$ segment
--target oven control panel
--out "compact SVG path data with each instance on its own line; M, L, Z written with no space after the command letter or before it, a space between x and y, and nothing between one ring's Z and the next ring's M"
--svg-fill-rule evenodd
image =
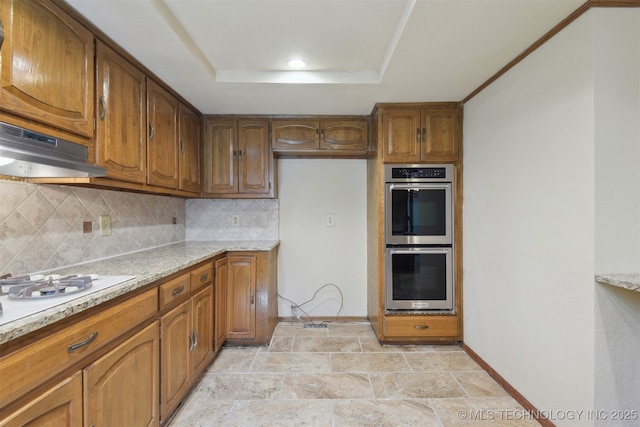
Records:
M385 181L389 182L416 181L427 181L436 180L453 181L454 166L450 164L444 164L440 165L385 165Z

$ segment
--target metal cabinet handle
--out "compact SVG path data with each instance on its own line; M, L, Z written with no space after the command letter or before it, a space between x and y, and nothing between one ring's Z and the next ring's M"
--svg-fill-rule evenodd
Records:
M181 138L180 143L180 153L183 154L185 150L185 147L184 142Z
M191 331L188 336L189 340L189 347L188 352L191 353L194 347L193 346L193 332Z
M233 160L236 160L237 156L237 152L235 149L233 152Z
M99 115L100 119L103 120L105 119L107 106L106 107L106 103L104 95L100 96L99 100L101 108Z
M208 278L208 273L204 273L200 276L200 280L201 282L207 280Z
M3 24L1 18L0 21L0 49L1 49L4 39L4 29Z
M149 124L149 140L153 140L153 139L155 135L155 127L153 123L151 121Z
M68 353L71 353L89 344L94 341L97 337L98 336L98 332L94 332L94 333L90 335L87 339L77 343L68 346L67 351L68 349Z
M250 305L254 305L254 292L255 291L251 290L250 295Z
M238 151L239 157L239 161L242 162L242 150L240 150Z
M427 329L430 327L427 325L415 325L414 328L418 330L422 330Z
M419 128L417 128L417 142L420 143L421 141L421 129Z
M422 128L422 140L425 144L427 141L426 130L426 126L425 128Z
M172 291L172 296L174 296L174 297L180 294L184 291L184 285L181 285L181 286L177 288Z
M197 330L194 329L193 333L194 335L194 343L193 348L195 349L197 347L199 340L198 333L197 335Z

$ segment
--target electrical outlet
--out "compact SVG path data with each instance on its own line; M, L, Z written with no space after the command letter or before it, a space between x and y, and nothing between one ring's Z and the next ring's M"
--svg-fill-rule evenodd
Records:
M177 223L177 217L172 217L172 224L176 225Z
M335 214L331 213L330 214L326 214L326 226L329 227L334 227L335 225Z
M231 218L231 224L233 227L237 227L240 226L240 216L238 215L232 215Z
M107 236L111 235L111 220L110 216L106 215L103 215L99 217L100 230L100 235L103 236Z

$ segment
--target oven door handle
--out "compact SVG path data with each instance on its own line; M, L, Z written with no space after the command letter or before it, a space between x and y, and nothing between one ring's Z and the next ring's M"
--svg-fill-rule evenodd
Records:
M389 255L400 254L414 254L419 253L434 254L451 253L452 248L448 247L422 247L418 248L415 247L411 248L389 248Z
M447 189L451 188L451 183L392 183L388 184L389 190L432 190Z

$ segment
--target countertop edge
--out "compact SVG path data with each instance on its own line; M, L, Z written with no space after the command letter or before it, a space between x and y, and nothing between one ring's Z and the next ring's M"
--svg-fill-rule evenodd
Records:
M596 274L595 277L596 282L603 284L617 287L625 289L632 291L640 292L640 274Z
M280 244L279 240L268 240L264 241L185 241L157 247L105 259L84 263L55 270L59 274L75 274L79 271L95 273L102 275L136 275L134 279L69 300L48 309L31 314L9 322L0 326L0 345L62 320L160 280L226 252L237 251L270 251Z

